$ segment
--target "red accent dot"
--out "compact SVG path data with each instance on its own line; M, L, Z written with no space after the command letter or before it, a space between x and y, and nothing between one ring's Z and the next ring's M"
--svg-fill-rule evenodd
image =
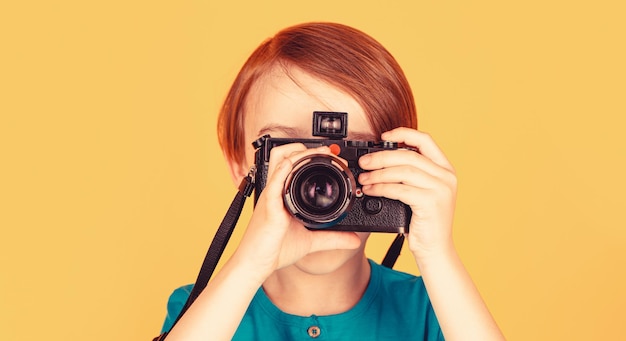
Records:
M339 154L341 150L340 146L336 144L332 144L330 145L329 146L330 152L335 155L339 155Z

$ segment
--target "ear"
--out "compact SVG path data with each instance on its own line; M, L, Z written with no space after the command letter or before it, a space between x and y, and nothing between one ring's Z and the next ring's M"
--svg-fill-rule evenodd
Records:
M228 164L231 177L233 183L236 188L238 187L244 177L248 176L249 167L245 165L243 161L242 162L225 157Z

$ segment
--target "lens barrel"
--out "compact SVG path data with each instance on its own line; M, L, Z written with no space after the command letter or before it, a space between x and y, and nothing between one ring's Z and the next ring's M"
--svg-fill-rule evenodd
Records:
M313 154L296 161L292 170L285 183L283 195L283 200L288 211L308 228L317 229L325 228L339 223L347 214L352 206L356 187L355 179L352 173L344 163L334 155L320 154Z

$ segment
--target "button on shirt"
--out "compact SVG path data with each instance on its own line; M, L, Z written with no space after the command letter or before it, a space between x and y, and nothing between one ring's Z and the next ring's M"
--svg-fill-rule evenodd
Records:
M320 327L316 326L310 326L307 331L308 335L312 338L316 338L319 337L321 332Z

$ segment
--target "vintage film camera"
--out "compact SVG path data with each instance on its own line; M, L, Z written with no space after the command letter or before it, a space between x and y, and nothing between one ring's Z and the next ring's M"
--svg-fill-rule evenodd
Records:
M312 135L325 137L328 139L306 139L272 138L267 134L252 143L256 150L255 159L255 204L266 183L271 148L290 143L301 143L310 148L322 146L331 146L331 150L338 151L337 156L347 162L347 166L334 155L318 154L310 155L295 162L293 168L284 185L283 198L286 209L306 227L312 230L321 229L345 231L407 233L411 214L411 209L400 201L379 197L372 197L364 195L357 180L360 173L365 171L358 166L358 160L360 156L378 151L399 149L397 143L391 142L358 141L344 140L347 135L347 113L337 112L317 112L313 113Z

